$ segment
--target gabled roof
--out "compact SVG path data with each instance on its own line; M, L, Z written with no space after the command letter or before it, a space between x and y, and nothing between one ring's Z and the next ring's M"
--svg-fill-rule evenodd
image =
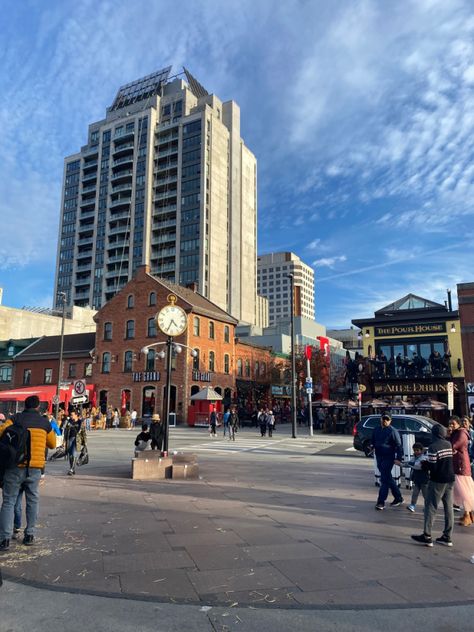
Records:
M38 340L29 347L17 355L17 360L33 360L53 358L59 357L61 336L58 335L54 336L44 336ZM95 345L95 333L80 333L76 334L64 335L63 354L64 357L75 357L88 355Z
M178 297L185 301L191 306L194 313L199 314L225 322L237 325L238 321L229 314L200 294L189 288L184 287L171 282L165 279L156 277L147 272L147 274L152 278L168 289Z
M428 309L447 310L445 305L440 304L410 293L394 302L376 311L375 310L375 315L383 315L397 311Z

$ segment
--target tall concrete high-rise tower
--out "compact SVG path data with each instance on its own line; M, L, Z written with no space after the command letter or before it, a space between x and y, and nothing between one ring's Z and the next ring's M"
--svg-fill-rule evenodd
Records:
M183 285L193 284L201 294L242 322L254 323L256 311L256 239L257 189L256 159L245 145L240 135L240 109L234 101L221 102L215 95L210 95L186 69L178 75L171 76L171 66L121 87L103 119L89 126L88 141L79 152L65 159L63 189L55 287L56 304L60 304L58 293L65 292L68 304L99 308L122 288L141 264L149 264L152 274Z

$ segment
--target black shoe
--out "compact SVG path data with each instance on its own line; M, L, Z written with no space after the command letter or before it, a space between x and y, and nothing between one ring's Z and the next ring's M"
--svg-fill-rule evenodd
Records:
M451 547L453 546L453 543L451 539L447 536L443 534L443 535L435 539L436 543L446 546Z
M403 498L399 498L392 501L390 505L392 507L397 507L403 504L404 503L404 499Z
M375 509L379 511L381 511L385 509L384 504L380 503L378 503L375 505Z
M424 534L418 535L412 535L411 538L415 541L419 543L429 547L433 547L433 542L431 536L428 536L423 533Z
M31 546L35 544L34 536L26 533L23 539L23 544L27 546Z
M9 539L5 539L0 542L0 552L5 552L9 551L10 541Z

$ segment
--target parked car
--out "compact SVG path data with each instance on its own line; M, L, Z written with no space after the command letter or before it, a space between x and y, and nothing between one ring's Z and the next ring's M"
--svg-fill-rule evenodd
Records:
M392 426L401 433L411 433L415 435L416 441L428 446L432 440L432 428L435 423L432 419L419 415L407 415L395 414L391 416L392 418ZM367 457L372 455L371 449L372 433L374 428L380 425L381 414L375 415L364 416L354 427L353 436L353 445L356 450L363 451Z

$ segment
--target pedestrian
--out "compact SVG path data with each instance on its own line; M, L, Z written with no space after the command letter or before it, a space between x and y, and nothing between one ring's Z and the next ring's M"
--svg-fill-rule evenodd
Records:
M420 492L421 492L424 499L426 499L427 488L429 480L428 472L423 467L423 462L427 460L427 455L424 454L424 447L421 443L415 442L412 447L414 458L404 463L405 466L409 466L411 469L411 476L410 476L413 486L410 504L406 507L408 511L415 512L417 502Z
M229 424L230 414L230 410L228 409L224 412L223 419L223 436L226 437L226 432L230 434Z
M229 440L231 440L235 441L235 435L237 431L239 424L239 419L236 408L234 405L231 410L230 416L229 419Z
M111 405L108 405L106 411L106 424L105 428L109 430L112 426L112 422L114 417L114 410Z
M217 415L215 408L214 409L214 406L211 410L209 419L209 423L210 437L215 439L216 435Z
M464 513L460 521L460 526L470 526L474 521L474 482L471 475L471 468L469 452L469 435L468 430L460 426L460 420L458 416L452 416L449 421L448 427L450 431L449 439L453 449L453 465L455 477L454 490L454 500L455 504L463 507Z
M150 442L151 438L150 434L148 431L148 427L146 423L142 423L142 431L137 435L134 443L136 451L142 451L146 450Z
M157 449L160 453L162 450L163 441L164 435L164 428L159 414L153 414L152 417L149 432L151 439L151 449L153 450Z
M19 535L21 530L22 516L22 502L25 495L25 487L23 482L20 488L17 500L14 507L14 521L13 528L12 539L19 539Z
M41 479L41 470L45 464L45 451L47 447L53 449L56 445L55 434L48 420L39 413L39 398L34 395L26 398L24 411L15 417L15 421L7 420L0 428L0 438L11 425L19 425L28 430L30 442L30 453L29 462L25 461L5 470L3 481L3 500L0 515L0 551L8 551L14 527L14 508L23 485L26 498L26 526L23 539L23 544L29 546L34 544L35 527L39 508L39 483Z
M258 422L260 427L261 437L262 437L266 436L267 424L267 419L266 412L262 408L259 412L258 417Z
M131 416L131 429L135 429L136 428L137 418L138 415L136 410L135 407L132 411Z
M381 417L380 426L374 428L372 436L372 445L375 452L375 456L380 474L380 484L377 502L375 507L378 511L384 509L389 490L390 490L394 498L390 506L396 507L402 504L404 500L399 489L392 476L392 469L395 464L400 465L402 456L402 446L400 436L397 430L391 426L391 416L384 413Z
M112 424L115 429L117 429L119 428L120 420L119 412L117 408L115 408L113 412L113 417Z
M266 416L266 422L268 429L268 435L271 439L272 438L274 426L275 426L275 418L272 410L269 410Z
M87 437L84 423L76 411L72 411L66 423L63 434L65 447L65 451L68 457L69 463L69 469L67 473L70 476L75 474L75 470L78 455L87 444Z
M427 490L424 509L424 530L422 534L410 536L415 541L429 547L434 546L431 534L432 526L440 501L443 503L444 515L444 527L443 534L436 539L437 543L447 546L452 546L451 538L454 520L453 505L453 494L455 477L453 463L453 451L450 442L446 440L447 434L446 428L436 423L432 429L433 440L428 448L427 459L422 466L428 470L430 478Z

